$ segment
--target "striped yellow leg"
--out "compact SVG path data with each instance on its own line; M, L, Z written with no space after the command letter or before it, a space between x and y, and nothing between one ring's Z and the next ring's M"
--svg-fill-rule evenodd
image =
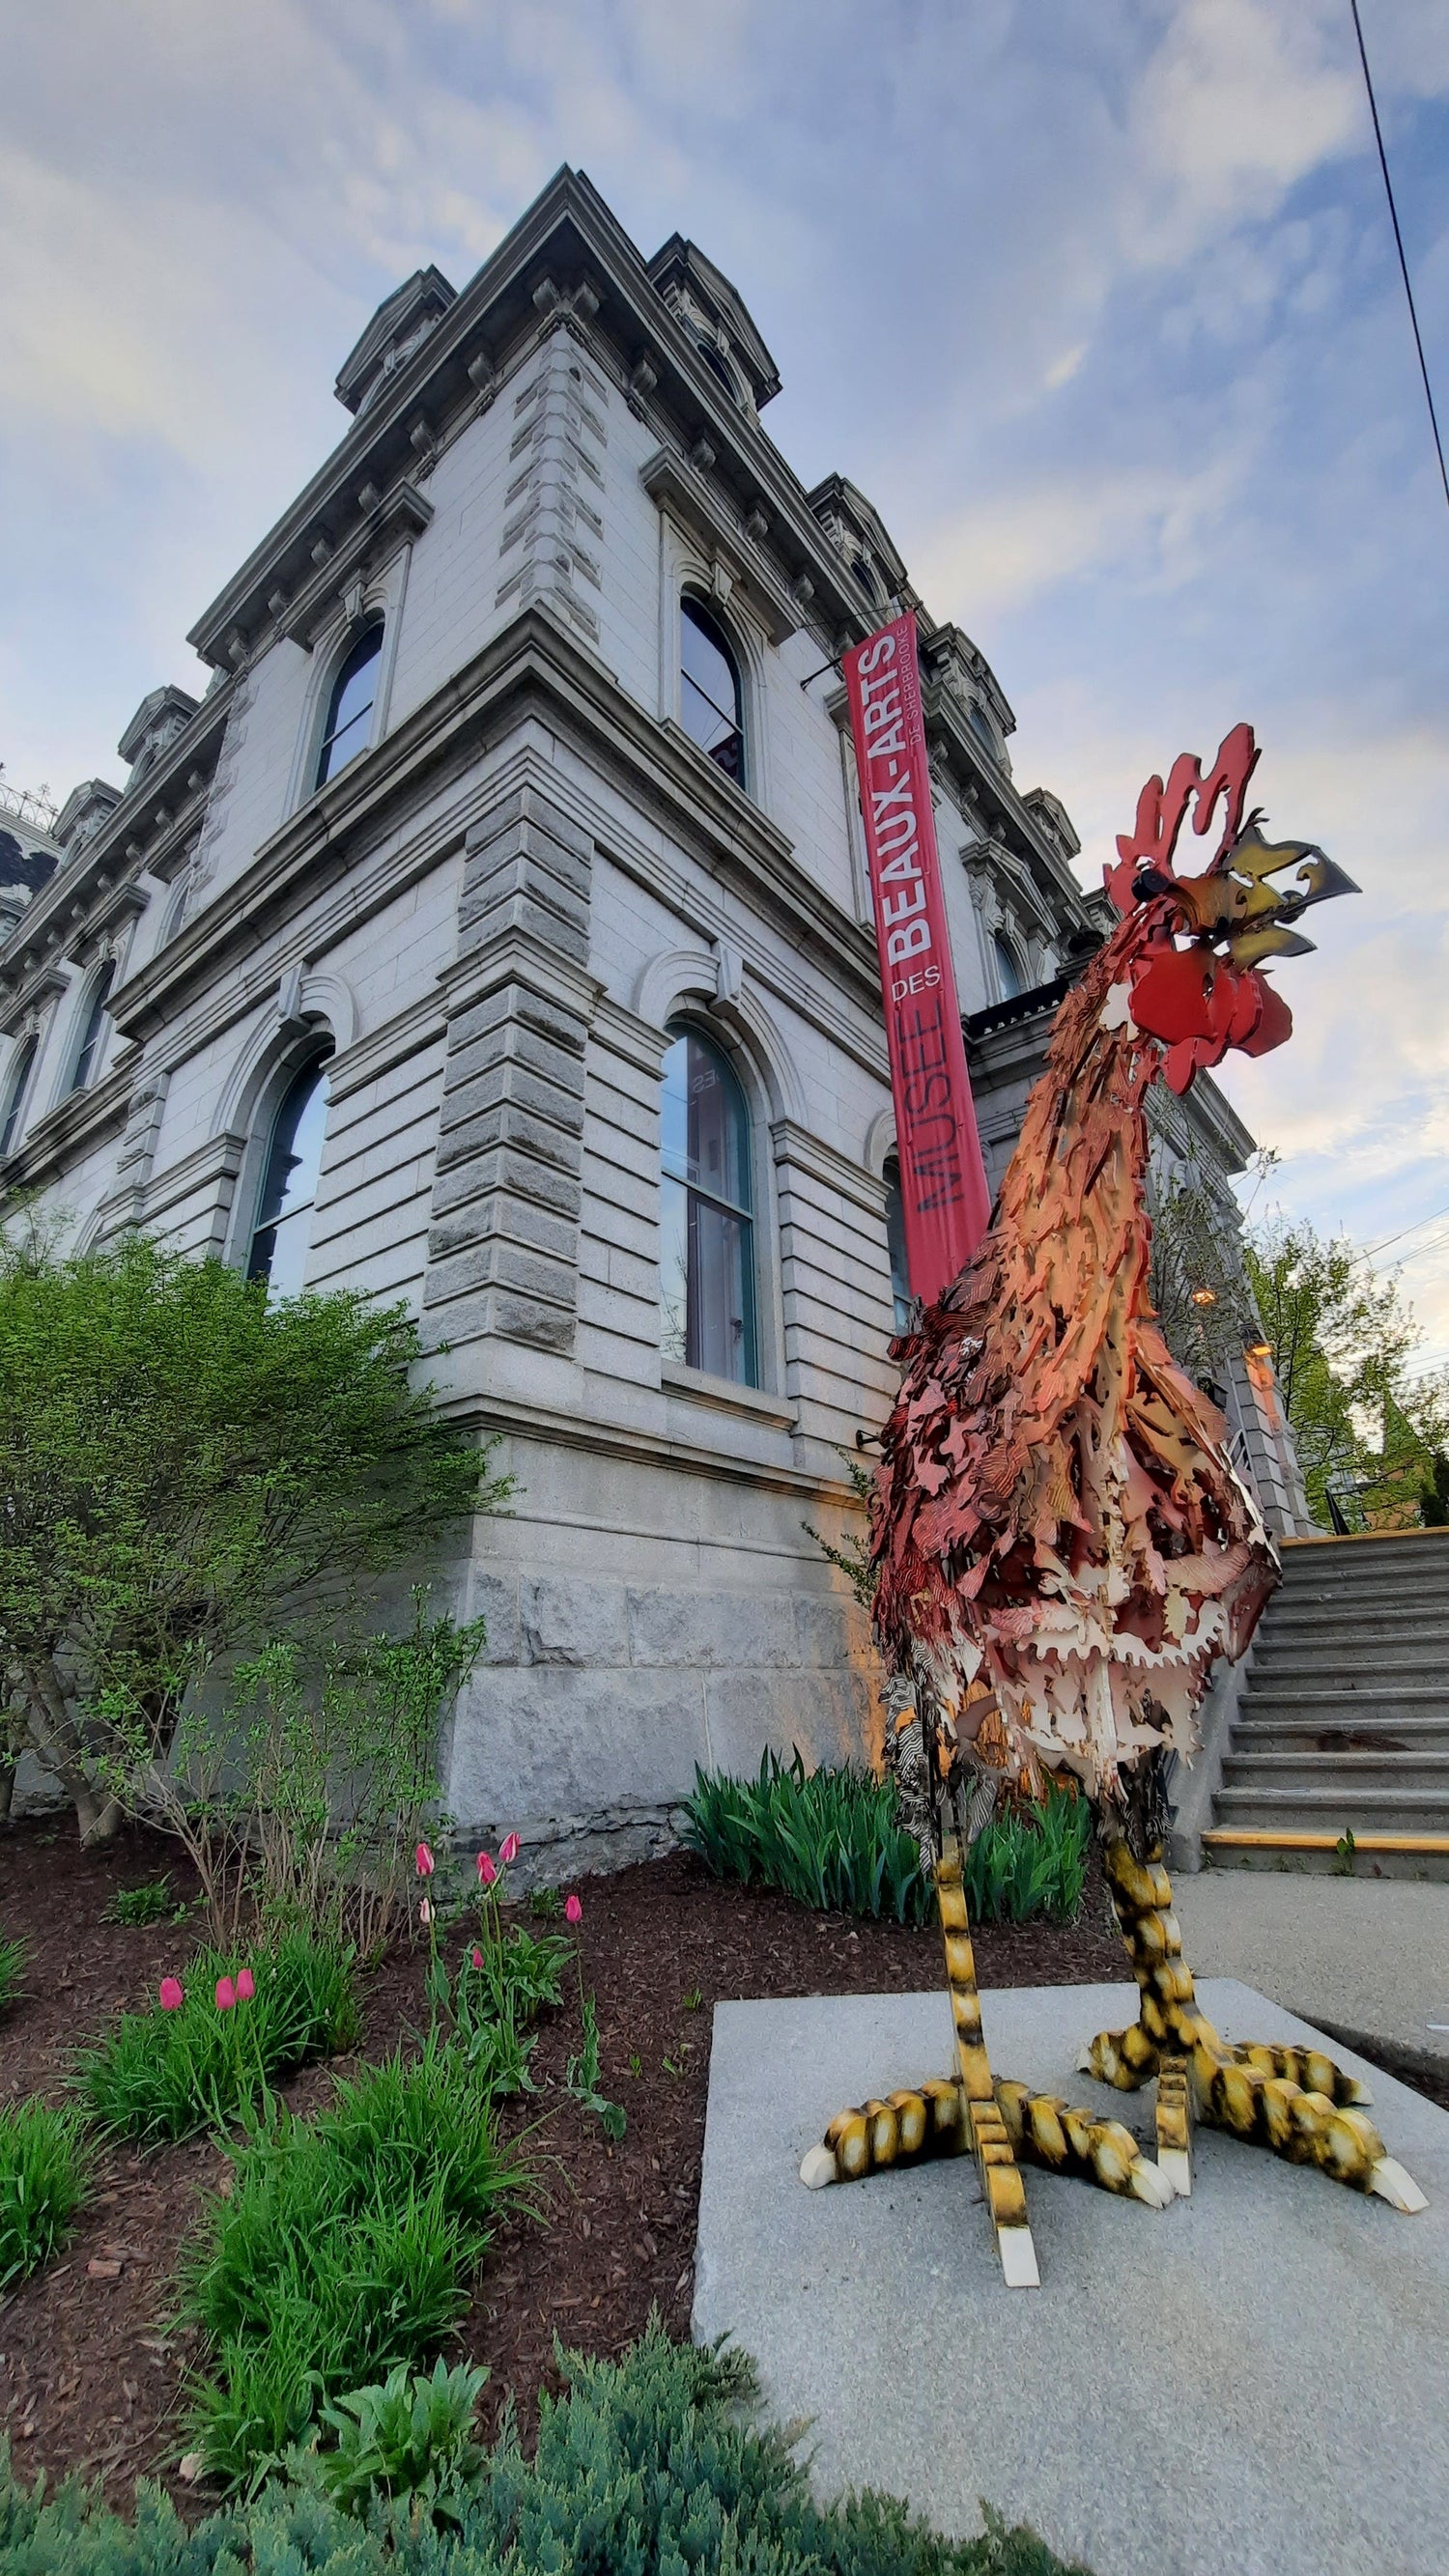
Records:
M802 2162L801 2180L814 2189L912 2163L974 2151L1006 2279L1010 2285L1035 2285L1038 2277L1019 2166L1022 2162L1086 2180L1159 2209L1171 2202L1172 2189L1125 2128L1015 2083L993 2080L985 2049L959 1859L950 1854L935 1870L956 2039L958 2074L840 2112Z
M1424 2208L1425 2197L1402 2166L1389 2155L1361 2107L1371 2098L1366 2088L1321 2051L1281 2045L1225 2042L1197 2006L1193 1980L1182 1954L1168 1876L1158 1856L1142 1864L1119 1839L1105 1853L1106 1878L1139 1989L1139 2022L1123 2032L1099 2034L1082 2054L1082 2068L1120 2089L1133 2089L1157 2075L1159 2160L1181 2192L1190 2191L1192 2116L1296 2162L1315 2163L1337 2180L1384 2198L1404 2212Z
M995 2093L981 2026L980 2008L958 1848L952 1845L934 1866L961 2088L970 2135L1007 2285L1038 2286L1039 2273L1027 2215L1024 2187Z

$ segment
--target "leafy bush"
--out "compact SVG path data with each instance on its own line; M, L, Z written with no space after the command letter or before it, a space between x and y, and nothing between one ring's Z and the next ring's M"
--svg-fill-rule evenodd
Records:
M87 2188L89 2160L80 2121L74 2112L53 2110L33 2097L0 2112L0 2292L48 2262L66 2240Z
M527 2461L510 2428L486 2459L456 2535L440 2542L428 2519L399 2504L362 2527L309 2487L273 2485L255 2504L223 2510L190 2532L156 2488L140 2490L134 2531L73 2481L48 2501L39 2488L27 2496L0 2467L0 2576L191 2576L268 2576L303 2567L316 2576L585 2576L612 2569L638 2576L734 2576L749 2568L761 2576L1075 2576L1027 2529L1008 2530L992 2515L983 2537L954 2543L937 2536L898 2502L870 2491L827 2506L816 2505L786 2436L753 2421L754 2376L742 2357L672 2345L654 2328L620 2363L565 2358L573 2389L560 2400L543 2399L536 2456Z
M28 1947L23 1941L0 1938L0 2011L6 2010L14 2003L22 1989L29 1954Z
M851 1765L806 1772L798 1750L787 1767L768 1749L754 1781L697 1771L682 1839L718 1877L773 1886L813 1907L919 1924L935 1918L935 1890L921 1869L917 1845L899 1822L893 1785ZM1041 1809L1014 1808L991 1822L966 1854L965 1877L968 1907L977 1921L1026 1919L1038 1913L1069 1920L1081 1901L1091 1826L1086 1802L1053 1788Z
M1042 1806L1013 1806L998 1814L966 1852L962 1875L969 1915L976 1921L1024 1921L1039 1916L1065 1922L1074 1918L1083 1896L1092 1826L1087 1800L1068 1790L1049 1788Z
M145 2145L177 2141L209 2126L223 2127L250 2106L263 2086L311 2059L349 2046L360 2029L347 1953L294 1932L253 1958L254 1998L225 2012L216 2009L216 1981L235 1975L236 1956L219 1951L200 1951L187 1966L184 2001L174 2010L149 2009L124 2015L98 2045L78 2053L75 2073L89 2109L103 2135L132 2138Z
M444 1417L417 1376L422 1342L407 1312L351 1290L278 1299L219 1259L195 1261L137 1234L81 1254L59 1256L33 1220L0 1231L0 1486L6 1501L5 1547L0 1552L0 1664L23 1676L13 1707L23 1738L74 1799L84 1839L112 1832L123 1808L167 1804L167 1758L179 1715L218 1655L294 1631L323 1581L334 1606L365 1576L412 1561L451 1525L506 1498L507 1481L489 1478L489 1454Z
M322 2489L346 2511L364 2515L375 2498L411 2500L415 2517L420 2507L435 2522L461 2524L468 2498L479 2488L487 2463L487 2452L472 2438L477 2400L490 2374L486 2367L458 2365L450 2370L439 2357L431 2376L412 2375L402 2364L382 2384L361 2389L322 2409L323 2423L336 2435L336 2448L312 2453L309 2465Z
M500 2214L527 2199L523 2164L496 2144L489 2089L456 2050L430 2045L411 2066L396 2056L338 2086L333 2106L309 2123L276 2108L232 2154L235 2168L231 2197L216 2203L184 2263L186 2313L210 2338L216 2370L193 2390L195 2434L207 2466L230 2483L257 2482L305 2432L318 2407L404 2364L414 2366L435 2354L467 2304L471 2279Z
M755 1781L696 1771L696 1789L687 1803L683 1839L718 1877L773 1886L811 1906L920 1924L934 1917L935 1889L922 1874L917 1846L899 1822L893 1786L856 1767L822 1768L807 1776L799 1750L787 1767L767 1748Z
M181 1918L188 1908L174 1897L169 1874L157 1880L132 1888L117 1891L104 1911L103 1920L120 1926L141 1927Z

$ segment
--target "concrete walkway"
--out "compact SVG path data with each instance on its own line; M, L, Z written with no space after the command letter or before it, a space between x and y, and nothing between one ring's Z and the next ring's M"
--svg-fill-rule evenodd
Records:
M758 2359L768 2411L778 2420L811 2419L807 2444L822 2491L869 2483L902 2495L950 2532L979 2529L978 2497L1035 2525L1061 2556L1114 2576L1444 2576L1449 2515L1449 2114L1367 2068L1382 2135L1430 2197L1413 2218L1218 2134L1200 2134L1193 2196L1160 2213L1036 2170L1025 2178L1043 2285L1006 2290L969 2158L811 2193L797 2181L799 2159L836 2108L948 2064L952 2029L944 1994L726 2003L716 2007L699 2226L695 2335L731 2334ZM1146 2125L1151 2098L1125 2101L1072 2070L1082 2038L1133 2013L1131 1987L987 1991L981 2005L993 2061L1001 2070ZM1203 2004L1229 2038L1305 2038L1295 2018L1235 1982L1207 1980Z
M1449 1884L1226 1870L1174 1877L1174 1895L1185 1955L1196 1977L1232 1977L1252 1986L1306 2019L1395 2043L1407 2051L1449 2058Z

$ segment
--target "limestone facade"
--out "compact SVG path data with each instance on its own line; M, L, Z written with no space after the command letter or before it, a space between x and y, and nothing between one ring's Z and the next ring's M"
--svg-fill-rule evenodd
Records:
M448 1747L448 1796L460 1823L642 1848L701 1764L754 1768L765 1743L837 1758L868 1742L873 1684L860 1614L802 1525L838 1532L852 1508L844 1464L893 1391L886 1173L893 1138L878 982L838 657L902 605L920 611L940 846L963 1011L989 1015L1011 984L1043 986L1096 942L1099 912L1071 870L1076 838L1056 798L1012 782L1009 704L975 645L927 615L875 509L840 475L807 492L760 424L779 375L735 289L678 237L646 262L583 177L562 171L462 293L429 269L390 296L337 378L351 421L342 442L192 630L210 687L153 690L122 737L129 784L78 787L57 820L60 866L25 902L0 954L0 1117L24 1046L32 1047L0 1190L39 1190L86 1244L141 1224L188 1251L247 1261L278 1106L305 1064L326 1050L326 1121L305 1278L407 1302L423 1323L434 1382L458 1417L498 1436L521 1489L512 1516L478 1523L447 1576L461 1613L487 1612L488 1646ZM665 1354L661 1315L661 1068L682 1023L733 1069L747 1120L753 1366L724 1378ZM694 738L681 673L681 601L701 607L738 668L742 783ZM365 744L319 787L319 753L343 662L380 625ZM1020 1110L1019 1067L979 1061L984 1129L998 1166ZM103 976L106 1025L77 1086L77 1048ZM1219 1100L1214 1112L1229 1163L1249 1143Z

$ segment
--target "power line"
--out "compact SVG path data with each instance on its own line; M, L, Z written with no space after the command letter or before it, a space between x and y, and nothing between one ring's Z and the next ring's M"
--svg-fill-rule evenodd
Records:
M1449 468L1435 408L1427 362L1411 282L1361 24L1359 0L1349 0L1390 215L1440 470L1447 505L1449 501Z
M1387 1238L1365 1249L1365 1259L1372 1259L1385 1250L1445 1216L1449 1216L1449 1204Z

